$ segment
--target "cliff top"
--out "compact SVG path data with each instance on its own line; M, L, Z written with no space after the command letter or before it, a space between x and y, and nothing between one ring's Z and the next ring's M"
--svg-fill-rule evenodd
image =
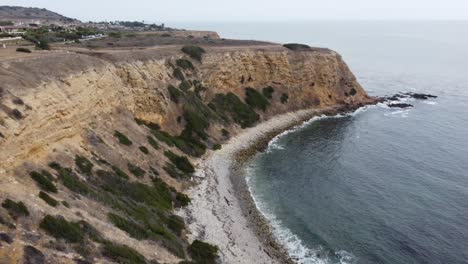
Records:
M3 71L3 80L2 87L22 87L26 86L33 87L42 81L49 79L62 78L81 71L98 66L102 66L109 62L114 63L155 60L184 56L181 47L193 45L201 47L206 50L206 55L230 52L247 52L252 51L275 52L292 52L292 50L280 44L261 41L228 39L220 38L216 32L204 31L175 31L173 32L130 33L117 37L107 37L74 44L53 44L50 50L35 50L30 46L31 53L17 52L14 46L4 49L0 49L0 75ZM294 52L313 52L330 53L330 49L316 48L310 48Z

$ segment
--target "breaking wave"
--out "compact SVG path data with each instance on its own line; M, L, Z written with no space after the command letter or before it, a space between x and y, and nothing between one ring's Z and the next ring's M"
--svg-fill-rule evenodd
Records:
M253 193L250 182L251 177L253 177L251 167L247 167L246 170L247 176L246 181L253 200L257 208L260 212L270 224L272 228L274 237L284 246L292 260L299 264L332 264L336 263L343 264L354 264L357 260L353 254L344 250L334 252L333 259L338 259L338 262L332 260L326 253L328 251L321 246L317 246L317 248L308 248L301 239L289 229L283 225L282 221L277 218L273 213L271 213L266 204L257 199Z
M331 116L324 115L316 116L296 126L277 135L271 140L269 142L266 150L267 154L273 150L281 149L285 149L279 142L280 138L284 137L286 135L297 131L306 127L312 123L316 121L325 119L330 118L341 118L345 117L354 116L363 112L367 111L368 109L377 107L390 108L385 103L379 103L375 105L369 105L361 107L357 109L353 112L345 113L339 113L335 115Z

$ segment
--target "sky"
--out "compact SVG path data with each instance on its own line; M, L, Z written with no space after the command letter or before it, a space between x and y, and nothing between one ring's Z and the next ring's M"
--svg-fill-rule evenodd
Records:
M289 21L312 20L444 20L468 20L468 0L229 0L130 0L42 0L0 0L0 5L11 5L46 8L64 15L84 21L123 20L133 20L159 23L164 22L205 21Z

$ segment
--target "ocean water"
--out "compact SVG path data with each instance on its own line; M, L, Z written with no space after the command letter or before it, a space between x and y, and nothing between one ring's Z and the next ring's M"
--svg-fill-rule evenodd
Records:
M412 22L370 21L352 22L337 22L200 24L195 26L218 31L225 37L269 40L282 43L295 42L334 49L340 53L370 95L380 96L409 91L436 94L438 98L424 101L411 99L412 109L391 109L383 105L366 107L352 114L317 118L279 136L272 141L266 151L255 156L248 166L247 179L256 204L274 226L275 234L286 246L298 263L386 263L390 264L435 263L447 264L468 263L468 22Z

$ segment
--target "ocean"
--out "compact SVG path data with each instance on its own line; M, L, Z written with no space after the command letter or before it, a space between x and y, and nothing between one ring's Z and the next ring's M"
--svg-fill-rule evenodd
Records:
M254 39L283 43L294 42L330 48L340 53L366 91L373 96L392 95L399 92L413 92L435 94L438 98L426 100L406 99L415 107L408 109L393 109L384 105L368 106L350 114L316 118L275 138L265 151L255 156L249 164L246 177L254 199L260 210L273 225L275 235L286 247L293 258L299 263L378 263L399 264L422 263L468 263L468 21L323 21L321 22L253 23L188 23L187 27L215 30L227 38Z

